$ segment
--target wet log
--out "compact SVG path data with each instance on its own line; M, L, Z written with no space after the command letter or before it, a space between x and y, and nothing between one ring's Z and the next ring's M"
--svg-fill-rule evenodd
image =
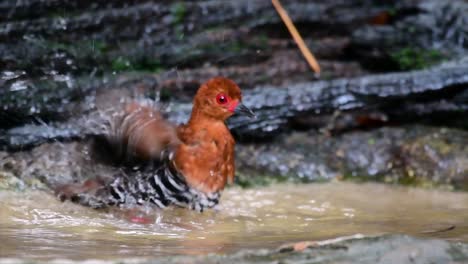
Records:
M468 65L462 65L454 67L445 67L413 72L373 75L351 79L342 79L298 84L287 87L260 87L246 93L245 98L246 102L257 114L258 119L252 120L241 117L234 117L229 124L236 134L251 137L260 137L274 134L289 127L293 119L297 117L313 117L322 116L328 118L336 111L365 113L378 112L385 116L381 121L390 122L397 122L403 119L407 121L416 121L420 118L442 113L466 114L468 107ZM354 126L359 126L358 120L354 123ZM320 125L327 125L322 121ZM449 122L448 117L444 121Z
M446 185L457 189L468 190L468 168L464 165L468 160L467 144L468 140L468 131L443 127L435 127L416 125L404 125L396 127L384 127L367 131L352 132L331 137L314 131L298 132L286 134L276 137L274 141L269 144L260 144L256 143L242 144L236 147L236 163L241 171L238 178L239 183L247 185L255 183L256 178L251 175L275 175L279 180L286 179L298 179L302 181L326 181L337 178L345 179L386 182L417 186L442 186Z
M465 54L468 47L468 3L464 1L452 1L448 2L427 0L425 1L410 1L383 12L377 17L381 17L380 21L358 28L353 32L350 44L347 51L351 57L358 59L366 66L375 70L405 70L424 67L440 60Z
M452 125L453 118L447 118L452 114L460 118L456 126L466 127L466 116L468 108L468 66L464 64L456 64L426 70L403 73L372 75L357 78L301 83L289 86L265 86L244 91L245 104L251 107L257 114L256 120L234 115L229 121L229 125L240 140L266 138L294 128L297 119L301 119L303 128L321 128L328 125L335 112L351 115L351 121L341 129L364 127L361 118L372 119L372 113L379 113L383 124L430 121L439 122L444 125ZM0 134L0 144L9 148L20 148L52 140L64 140L96 135L103 132L95 124L103 125L105 119L96 108L90 108L90 101L81 102L89 108L80 115L73 116L64 122L52 122L48 124L30 125L4 130ZM191 108L191 104L174 101L169 103L165 109L170 119L177 124L187 121ZM436 115L441 116L436 120L431 119ZM110 97L104 92L103 98ZM91 105L96 105L96 99Z
M0 4L0 13L8 15L0 17L0 66L9 70L39 71L43 67L42 75L52 70L60 72L74 72L111 71L115 68L126 67L133 69L165 67L193 67L204 63L219 64L233 64L267 59L272 53L265 41L265 37L289 39L287 31L268 1L237 1L228 3L216 1L185 1L181 3L166 1L155 3L148 1L43 1L29 0L25 1L5 1ZM434 0L408 1L395 0L377 4L372 1L346 1L338 0L325 2L315 1L285 1L285 7L306 39L311 36L315 40L324 36L353 36L347 55L357 59L370 68L376 70L401 69L405 70L409 67L423 67L428 65L402 65L400 58L409 52L436 61L462 53L466 53L467 43L467 23L468 3L460 0L446 2Z
M234 1L229 3L216 1L185 1L179 4L168 1L157 3L143 1L131 1L126 4L121 1L60 1L6 1L0 7L8 15L0 19L0 64L9 70L29 70L45 68L41 74L54 70L60 72L90 72L94 70L111 71L119 65L123 67L127 64L133 68L184 67L209 63L234 63L264 59L271 53L265 42L266 37L280 36L286 39L290 38L270 2L266 1ZM294 2L283 3L305 37L312 35L349 35L356 28L364 24L374 15L389 7L391 5L373 5L372 1L339 1L326 2L320 1ZM59 57L67 63L54 63ZM265 55L258 54L258 50L264 51ZM368 12L361 12L364 7Z
M30 0L26 1L6 1L0 5L0 10L8 11L6 16L2 16L3 23L0 38L12 38L27 34L36 34L56 38L63 38L82 37L79 33L83 30L100 35L102 39L115 39L125 35L111 36L121 30L121 34L131 28L133 29L131 33L141 37L144 32L135 31L136 28L142 28L141 23L154 29L145 36L152 36L161 33L164 27L184 22L190 24L188 33L192 33L209 26L244 26L251 27L281 23L270 2L241 0L233 2L203 1L187 1L176 3L169 1L161 1L157 3L150 1L82 1L78 2L65 0L55 1L41 1ZM402 1L390 1L386 4L376 5L371 1L360 1L356 0L348 1L339 0L326 2L316 0L312 1L285 1L284 5L292 17L299 22L307 22L324 23L339 31L351 30L354 25L366 20L373 14ZM105 30L118 26L124 27L119 30ZM357 12L361 8L366 8L370 12ZM177 39L174 35L170 40ZM59 19L62 23L57 23Z

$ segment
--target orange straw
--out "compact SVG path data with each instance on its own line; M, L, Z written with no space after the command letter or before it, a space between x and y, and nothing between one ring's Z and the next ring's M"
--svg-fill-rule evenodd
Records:
M275 8L288 29L303 55L314 72L319 73L321 72L320 66L315 58L306 45L303 39L297 30L295 26L286 11L282 6L278 0L271 0Z

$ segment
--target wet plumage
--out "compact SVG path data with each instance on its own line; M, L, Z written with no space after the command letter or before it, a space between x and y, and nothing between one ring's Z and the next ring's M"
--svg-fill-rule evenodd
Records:
M235 140L224 122L237 111L253 116L252 112L241 103L242 99L240 88L231 80L219 76L210 80L200 87L193 101L192 114L187 124L176 127L163 118L161 114L153 109L133 103L126 105L124 115L113 124L114 132L106 138L115 153L125 153L126 157L136 158L144 163L125 168L109 180L95 179L82 184L62 186L58 191L62 199L67 199L96 208L117 205L121 206L150 203L162 208L172 205L188 208L199 211L215 206L219 202L220 195L226 184L233 181L235 172L234 150Z

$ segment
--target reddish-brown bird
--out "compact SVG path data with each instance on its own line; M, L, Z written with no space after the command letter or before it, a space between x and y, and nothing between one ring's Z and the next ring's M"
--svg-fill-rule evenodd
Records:
M70 198L74 201L97 208L112 205L128 205L150 203L162 208L171 205L186 207L198 211L215 206L219 200L221 192L227 183L233 181L235 172L234 155L235 142L224 121L235 113L242 113L252 117L254 112L242 104L242 97L240 88L232 81L223 77L216 77L201 85L194 99L191 116L187 124L176 127L163 118L160 113L148 107L143 107L135 103L126 106L125 114L116 125L117 131L109 140L133 156L151 162L153 166L140 167L122 175L118 175L109 182L92 183L88 182L79 187L70 185L60 189L63 198Z

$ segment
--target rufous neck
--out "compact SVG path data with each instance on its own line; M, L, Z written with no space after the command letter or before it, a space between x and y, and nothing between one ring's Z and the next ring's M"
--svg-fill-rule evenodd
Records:
M201 124L215 124L224 123L224 121L218 118L216 118L210 115L203 111L201 107L200 107L195 103L192 110L191 116L187 124L189 127L198 126Z

